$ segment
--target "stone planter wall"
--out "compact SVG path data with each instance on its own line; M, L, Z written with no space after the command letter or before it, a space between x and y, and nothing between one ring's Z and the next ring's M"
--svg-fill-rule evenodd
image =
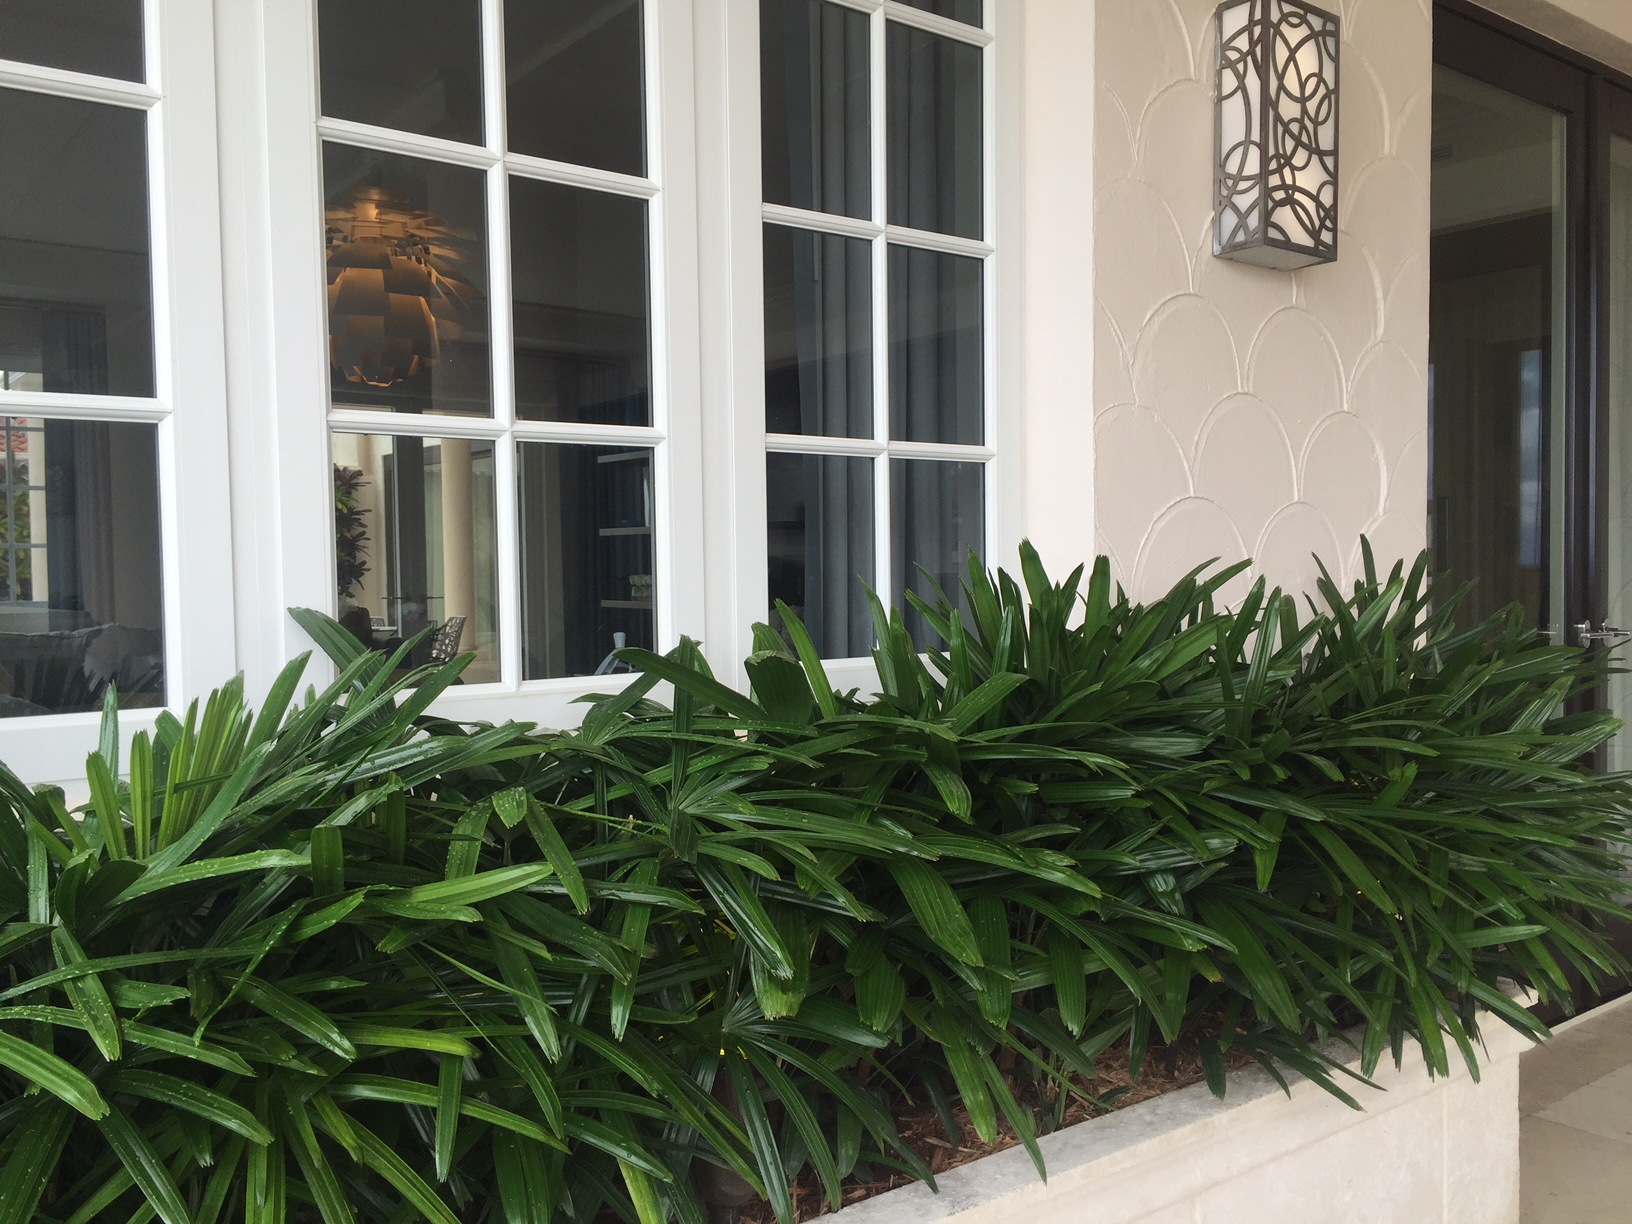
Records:
M1385 1062L1374 1079L1385 1091L1353 1086L1364 1110L1356 1113L1310 1082L1295 1081L1289 1097L1257 1067L1232 1073L1224 1102L1199 1084L1057 1132L1041 1141L1050 1177L1041 1183L1024 1149L1015 1148L955 1169L940 1178L938 1196L920 1184L893 1191L838 1212L833 1224L1309 1224L1516 1224L1519 1220L1519 1056L1531 1043L1489 1017L1483 1029L1488 1048L1477 1084L1458 1063L1449 1079L1430 1080L1416 1051L1408 1049L1403 1071Z

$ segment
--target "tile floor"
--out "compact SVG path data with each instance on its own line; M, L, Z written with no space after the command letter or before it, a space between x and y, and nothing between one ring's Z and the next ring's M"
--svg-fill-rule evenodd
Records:
M1553 1041L1524 1055L1520 1071L1522 1224L1632 1224L1632 995L1558 1027Z

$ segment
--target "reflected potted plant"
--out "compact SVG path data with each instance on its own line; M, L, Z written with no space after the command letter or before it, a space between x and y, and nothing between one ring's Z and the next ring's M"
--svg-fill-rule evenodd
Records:
M341 622L366 645L371 645L372 633L368 611L352 601L370 568L368 560L369 538L365 520L368 510L359 504L361 492L368 484L361 470L336 463L333 468L335 503L336 577Z

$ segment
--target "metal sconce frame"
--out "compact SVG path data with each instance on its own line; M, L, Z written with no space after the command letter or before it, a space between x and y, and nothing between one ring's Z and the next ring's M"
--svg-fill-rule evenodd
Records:
M1338 16L1299 0L1227 0L1217 9L1217 95L1215 107L1215 256L1285 270L1334 261L1337 255L1338 121L1340 22Z

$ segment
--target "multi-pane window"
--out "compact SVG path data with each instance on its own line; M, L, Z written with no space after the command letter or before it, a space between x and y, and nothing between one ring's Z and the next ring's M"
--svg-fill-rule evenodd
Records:
M336 499L336 598L343 622L367 645L386 652L424 631L419 660L452 648L476 652L466 684L590 675L608 668L618 645L655 646L663 576L655 571L667 433L653 344L652 255L660 190L651 152L647 0L318 0L331 447Z
M141 0L13 0L0 6L0 132L5 132L5 173L0 178L0 718L97 710L109 686L116 685L125 708L162 705L166 698L165 556L162 548L159 431L174 409L170 372L155 357L161 314L155 302L149 179L163 98L147 59L148 35Z
M967 556L985 553L989 470L992 462L989 157L986 116L991 44L981 0L917 0L913 4L828 0L760 0L766 375L768 582L770 599L784 601L802 618L826 658L862 657L873 644L865 588L904 607L907 591L930 597L938 586L957 602ZM928 636L920 618L909 610L907 624L922 641Z

